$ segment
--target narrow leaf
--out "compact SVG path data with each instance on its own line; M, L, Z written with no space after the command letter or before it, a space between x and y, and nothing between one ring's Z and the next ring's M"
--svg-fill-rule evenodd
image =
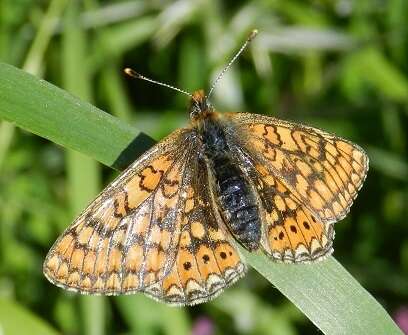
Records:
M88 103L82 101L63 90L7 64L0 63L0 118L14 123L18 126L35 134L39 135L65 147L79 151L107 165L121 170L129 164L129 156L134 158L141 154L153 144L152 139L135 128L111 116ZM123 152L122 156L117 154Z
M25 334L36 335L56 335L59 333L44 321L25 308L13 301L5 298L0 298L0 334L15 335Z
M243 251L247 259L252 266L286 296L318 327L326 334L402 334L398 328L384 309L351 275L345 268L332 257L316 264L279 264L271 262L266 256L254 254Z

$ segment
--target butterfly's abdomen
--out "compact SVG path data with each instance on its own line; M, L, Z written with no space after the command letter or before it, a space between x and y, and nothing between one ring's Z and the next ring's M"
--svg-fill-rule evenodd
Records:
M244 247L249 250L255 250L259 248L261 233L261 225L259 211L254 194L245 176L231 155L225 135L217 123L208 122L202 132L205 154L215 180L216 188L215 192L217 197L218 203L222 210L222 216L231 232Z
M223 211L223 215L231 231L248 250L253 250L258 249L260 238L260 231L259 210L256 204L255 199L247 182L241 171L231 161L230 157L221 155L212 159L213 171L218 187L217 191L218 201Z

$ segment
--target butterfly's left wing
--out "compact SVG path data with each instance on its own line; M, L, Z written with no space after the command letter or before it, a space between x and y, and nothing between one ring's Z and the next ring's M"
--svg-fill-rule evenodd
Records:
M326 223L339 221L346 216L364 181L368 170L368 158L363 149L355 144L319 129L285 121L262 115L242 113L232 113L227 115L234 124L234 128L242 137L242 145L257 154L258 160L262 161L269 171L281 179L288 188L292 192L314 212L320 219Z
M331 253L331 240L335 237L332 224L346 215L364 180L368 169L368 158L361 148L352 143L318 129L255 114L232 113L225 115L231 125L229 131L233 138L242 149L241 156L246 156L247 163L252 166L253 180L257 187L266 212L266 217L268 245L274 258L290 262L317 260Z

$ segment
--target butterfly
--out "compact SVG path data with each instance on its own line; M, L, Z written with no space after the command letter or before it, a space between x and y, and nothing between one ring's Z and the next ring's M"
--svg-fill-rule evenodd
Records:
M247 268L237 245L253 252L262 251L274 261L288 263L306 263L321 260L333 253L334 223L346 216L365 179L368 169L368 157L358 145L318 129L262 115L243 113L217 113L208 100L212 88L207 96L200 90L190 94L182 91L190 96L190 123L188 127L177 130L151 148L133 163L94 200L57 240L46 257L43 269L48 280L60 287L85 294L100 294L111 295L141 292L159 301L174 305L194 305L212 299L243 276ZM228 68L253 37L253 32L227 67ZM131 75L154 82L138 74L132 70L126 70Z

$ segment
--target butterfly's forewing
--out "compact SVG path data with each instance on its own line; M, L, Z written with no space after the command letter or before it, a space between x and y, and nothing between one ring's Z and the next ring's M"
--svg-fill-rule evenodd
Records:
M192 305L207 301L218 295L225 288L231 285L237 280L244 275L246 268L223 223L214 204L207 168L204 162L196 159L198 157L191 157L189 161L189 170L192 174L191 182L188 186L182 219L181 237L177 250L176 259L168 276L145 290L147 294L158 300L177 305Z
M346 215L364 180L368 169L368 158L362 149L356 145L320 130L255 114L238 114L232 113L225 116L233 125L234 132L239 133L238 142L243 154L256 172L252 178L257 187L265 211L266 235L265 249L273 258L289 262L308 261L319 259L332 252L332 241L334 234L332 224Z
M266 168L275 175L281 178L290 190L316 213L320 219L326 222L335 222L343 218L347 214L365 179L368 168L368 157L360 147L347 141L318 129L275 119L275 118L253 114L234 114L233 118L239 130L246 134L246 146L258 153Z
M165 277L173 267L181 230L181 219L186 202L182 195L187 189L189 171L187 167L188 158L196 153L196 142L191 139L191 130L178 130L155 146L137 160L98 196L63 234L55 243L48 254L44 263L44 273L51 282L64 288L84 293L99 294L116 294L142 290Z

